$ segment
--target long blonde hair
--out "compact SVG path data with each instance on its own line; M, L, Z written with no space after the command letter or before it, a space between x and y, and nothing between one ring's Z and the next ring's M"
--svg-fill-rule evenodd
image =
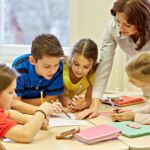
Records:
M148 51L146 52L139 53L138 55L137 55L131 58L131 60L129 60L128 65L127 63L126 70L127 74L140 81L145 82L149 82L150 84L150 52Z

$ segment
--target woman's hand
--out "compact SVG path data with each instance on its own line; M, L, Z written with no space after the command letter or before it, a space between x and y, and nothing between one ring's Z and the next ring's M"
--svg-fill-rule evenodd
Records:
M89 118L89 119L97 117L99 115L98 110L97 110L90 108L88 109L86 109L81 112L80 113L76 115L76 119L81 120L85 118Z

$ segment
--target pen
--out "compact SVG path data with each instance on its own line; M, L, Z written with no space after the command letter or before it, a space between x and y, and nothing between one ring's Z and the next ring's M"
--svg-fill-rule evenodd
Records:
M112 101L111 98L107 97L108 100L112 107L115 107L115 105Z
M40 96L40 100L41 104L42 104L44 100L43 97L43 91L41 91L40 94L41 98Z
M61 111L69 118L71 118L70 114L69 116L68 113L63 110Z

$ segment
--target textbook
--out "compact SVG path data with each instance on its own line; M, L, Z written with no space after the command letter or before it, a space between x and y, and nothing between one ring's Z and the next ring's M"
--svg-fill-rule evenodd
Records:
M93 144L97 142L109 140L116 138L120 135L120 130L108 125L104 124L103 124L101 125L100 125L88 128L82 130L78 133L74 134L74 138L79 141L87 144Z
M144 99L139 97L124 96L121 96L117 97L106 97L101 100L103 103L108 104L114 106L121 106L119 107L124 106L131 105L144 102Z
M149 135L150 133L150 126L146 125L139 124L131 121L124 121L122 122L118 122L110 123L109 125L116 128L120 130L122 135L126 136L131 138L136 137L147 135Z

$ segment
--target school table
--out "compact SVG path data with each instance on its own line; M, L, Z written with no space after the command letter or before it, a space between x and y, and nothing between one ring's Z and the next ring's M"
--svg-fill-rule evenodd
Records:
M144 136L133 138L129 138L121 135L120 137L119 135L119 140L120 140L124 143L128 145L130 150L150 150L150 135ZM103 124L103 123L107 124L111 122L112 122L111 117L106 115L100 115L99 117L89 120L91 121L96 125ZM122 107L120 108L131 110L137 108L139 108L143 106L147 103L147 98L143 98L146 100L145 103L138 104L134 105L126 106L127 107ZM105 104L101 104L100 109L101 112L106 111L112 110L113 109L112 106L110 106ZM132 95L131 95L129 96L134 96ZM141 95L140 97L142 97Z
M73 127L49 127L49 130L47 131L39 131L32 143L28 144L13 143L9 143L3 142L2 143L6 148L8 150L92 150L127 150L129 149L128 145L125 144L119 140L113 140L102 142L97 143L92 145L87 145L73 139L58 140L57 141L55 137L57 133L62 132L66 130L74 128L75 126ZM90 121L88 126L94 126ZM81 129L86 128L88 127L86 126L81 126Z

